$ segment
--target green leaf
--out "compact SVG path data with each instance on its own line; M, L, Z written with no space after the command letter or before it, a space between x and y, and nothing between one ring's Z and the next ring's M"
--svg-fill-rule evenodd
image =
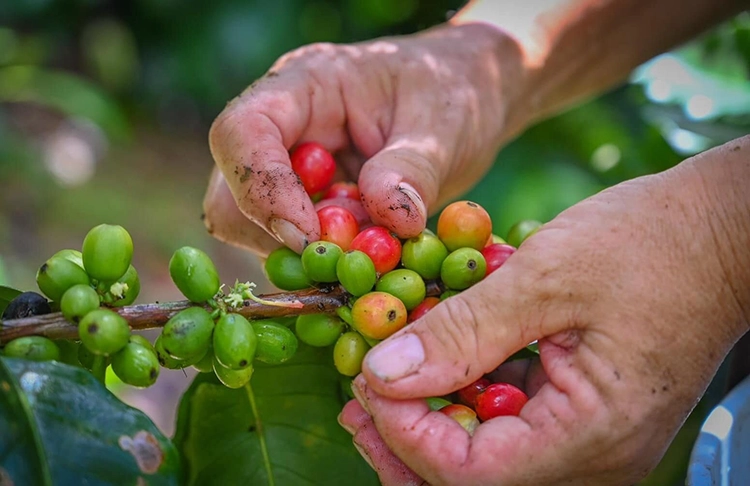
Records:
M0 286L0 315L6 309L8 305L14 298L22 293L21 291L8 287L4 286Z
M242 484L283 486L287 485L378 484L376 476L353 447L350 435L337 424L337 416L344 404L339 385L341 378L333 366L331 348L313 348L301 344L296 356L287 363L275 366L258 364L250 383L246 388L234 390L222 386L212 373L199 375L182 398L178 413L177 431L174 440L185 461L184 467L187 485L213 485Z
M17 382L15 377L0 358L0 432L0 484L27 484L52 485L51 480L39 434L26 398Z
M164 437L145 414L123 403L97 382L95 378L84 369L55 362L35 362L18 359L0 358L4 368L10 371L11 379L0 378L0 391L4 396L21 396L29 405L31 413L23 413L17 407L13 410L0 409L9 426L30 430L37 429L41 440L41 448L32 449L29 444L22 449L27 461L24 465L45 464L55 484L116 485L124 484L173 485L179 484L179 456L173 444ZM17 449L12 434L0 433L0 451ZM15 477L21 470L0 456L0 464L11 477ZM38 481L17 481L13 484L48 484ZM40 468L39 474L43 474L46 469Z

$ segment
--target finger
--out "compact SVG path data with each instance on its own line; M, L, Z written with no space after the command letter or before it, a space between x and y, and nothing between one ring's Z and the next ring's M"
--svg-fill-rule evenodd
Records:
M263 229L251 221L239 210L222 174L218 169L214 167L203 203L204 211L204 223L209 233L220 241L248 250L263 258L267 257L270 252L281 245Z
M534 397L549 380L549 378L546 373L540 359L533 359L526 375L525 380L525 387L524 387L526 394L530 397Z
M313 205L297 175L292 170L288 150L304 136L317 136L316 140L332 151L342 148L347 142L344 126L345 117L339 92L333 80L312 78L310 71L288 67L262 79L223 111L212 125L209 138L212 155L226 178L228 185L242 213L275 236L277 240L300 253L308 242L319 239L320 227Z
M376 346L366 355L363 365L363 372L368 382L378 393L395 398L410 398L445 395L465 386L493 370L513 353L533 341L554 330L545 328L545 306L550 305L549 291L538 270L533 270L535 262L528 251L521 250L502 267L478 284L440 303L424 316ZM551 323L566 322L564 315L565 309L560 307Z
M371 418L361 405L357 400L351 400L346 403L338 417L339 424L352 435L365 423L371 421Z

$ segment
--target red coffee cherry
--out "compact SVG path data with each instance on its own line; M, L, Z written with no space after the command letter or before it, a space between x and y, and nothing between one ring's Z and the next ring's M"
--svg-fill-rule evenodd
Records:
M440 299L437 297L427 297L419 304L408 314L407 323L410 323L415 321L423 316L430 310L440 303Z
M496 383L490 385L476 397L476 411L479 417L483 422L499 416L517 416L528 400L527 395L520 389L508 383Z
M382 275L395 268L400 262L402 246L400 241L385 228L380 226L374 226L363 230L354 238L349 247L350 250L358 250L367 254L372 260L378 274Z
M360 201L360 193L357 184L353 182L341 181L332 184L324 194L322 200L342 197L358 201Z
M450 252L466 246L480 251L486 244L492 233L492 221L486 210L476 203L469 201L458 201L447 206L440 214L437 226L437 235Z
M492 384L487 378L481 378L459 390L458 392L458 396L461 402L470 407L475 408L476 406L476 400L477 396Z
M290 157L292 168L299 177L303 184L308 195L313 195L325 189L330 183L334 175L336 168L336 164L332 155L320 144L313 142L308 142L300 145L293 151Z
M486 271L485 276L490 274L502 266L507 260L516 250L513 246L505 244L492 244L484 247L481 252L485 258L486 264Z
M318 210L317 213L321 227L321 240L331 242L337 244L343 251L347 251L352 241L359 232L359 226L353 214L348 210L338 206L328 206Z

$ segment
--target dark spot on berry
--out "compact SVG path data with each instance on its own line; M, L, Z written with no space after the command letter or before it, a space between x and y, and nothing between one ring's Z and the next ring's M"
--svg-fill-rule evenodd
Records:
M473 208L479 207L478 206L478 205L472 202L467 202L467 205Z
M397 315L397 314L396 310L391 309L387 314L387 317L389 321L392 321L396 319Z
M476 261L472 259L467 262L467 268L471 270L475 270L477 267L477 263Z
M87 331L90 334L96 334L98 331L98 325L97 323L93 323L88 326Z
M158 373L156 369L155 368L151 368L149 373L149 377L152 379L154 379L157 377Z
M325 247L321 245L315 248L315 252L318 254L322 255L326 253L327 251Z
M48 267L47 263L44 263L40 268L40 273L46 273L46 271Z
M243 367L247 366L248 362L248 361L244 359L239 362L240 367L241 367L245 368Z

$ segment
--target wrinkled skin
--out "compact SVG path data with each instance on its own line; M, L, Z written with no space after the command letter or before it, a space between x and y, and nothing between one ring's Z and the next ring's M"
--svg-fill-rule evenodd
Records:
M747 276L736 268L750 268L747 252L750 217L747 202L736 203L743 191L720 190L706 175L723 160L749 171L750 136L686 162L671 171L617 185L565 211L525 242L500 270L470 289L443 302L424 317L371 350L354 385L358 400L347 403L339 419L366 460L377 470L383 484L540 485L632 484L653 468L733 344L747 329ZM218 117L209 136L217 166L206 199L207 225L215 236L264 256L282 242L298 252L320 234L312 204L290 168L288 150L303 141L316 140L336 153L345 174L358 180L364 206L374 221L407 238L420 232L430 211L464 192L484 174L500 146L525 126L523 78L513 46L474 25L349 46L315 45L287 55ZM516 380L532 398L518 417L500 417L482 424L472 438L452 419L429 410L422 398L453 392L496 368L513 352L538 339L541 361L495 370L494 378ZM503 52L501 65L488 51Z

